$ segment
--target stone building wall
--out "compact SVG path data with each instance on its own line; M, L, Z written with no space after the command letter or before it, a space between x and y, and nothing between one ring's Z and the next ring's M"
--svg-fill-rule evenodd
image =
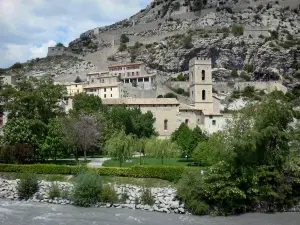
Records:
M61 56L61 55L76 56L77 58L77 55L73 53L65 47L48 47L48 51L47 56Z

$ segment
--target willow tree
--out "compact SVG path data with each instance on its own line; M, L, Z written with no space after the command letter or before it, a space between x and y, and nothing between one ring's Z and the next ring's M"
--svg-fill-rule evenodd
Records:
M161 160L162 166L164 163L164 158L174 158L179 156L180 152L180 147L174 142L168 139L164 139L152 138L148 140L147 139L145 146L145 153L146 155L151 157L160 158Z
M126 135L124 131L123 130L119 132L114 134L106 143L105 150L108 155L114 159L119 161L120 168L121 167L122 167L123 162L124 162L128 159L132 158L132 154L135 148L133 136L131 135Z

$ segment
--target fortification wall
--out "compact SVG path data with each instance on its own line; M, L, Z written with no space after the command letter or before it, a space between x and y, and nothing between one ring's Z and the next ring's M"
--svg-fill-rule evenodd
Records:
M47 56L59 56L63 55L74 56L78 57L79 56L75 54L70 51L65 47L48 47L48 51Z
M156 90L151 89L147 90L136 88L131 86L131 84L124 84L124 95L125 97L138 98L155 98L157 97L157 93Z

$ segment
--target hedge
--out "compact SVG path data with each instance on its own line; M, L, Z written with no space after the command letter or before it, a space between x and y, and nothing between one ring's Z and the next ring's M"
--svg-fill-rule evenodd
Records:
M170 181L177 181L185 170L200 170L200 168L185 167L177 166L135 166L127 168L111 167L87 168L89 167L75 166L62 165L42 164L20 165L14 164L0 164L0 172L18 172L22 173L26 172L40 174L54 174L71 175L75 175L83 171L92 170L98 173L102 176L119 176L124 177L147 178L155 178L162 179Z

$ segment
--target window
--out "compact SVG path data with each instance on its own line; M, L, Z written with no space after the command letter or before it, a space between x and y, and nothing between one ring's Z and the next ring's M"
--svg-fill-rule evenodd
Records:
M139 76L139 72L137 70L136 75Z
M92 83L94 83L94 79L92 79Z
M191 96L193 96L193 90L191 93Z
M212 117L210 114L209 119L213 119L213 115Z
M112 93L111 96L112 98Z
M144 77L144 82L149 82L149 77L145 78Z
M104 98L106 98L106 94L104 94Z
M112 92L112 87L111 90Z
M206 94L205 90L202 90L202 100L205 100L206 98Z
M168 120L164 120L164 130L167 131L168 129Z
M189 121L187 118L185 121L186 126L187 124L188 126Z
M134 72L132 72L132 76L134 76Z
M106 88L104 88L104 92L106 92Z
M130 76L130 72L127 72L127 76L129 77Z
M205 79L205 70L202 70L202 81L206 80Z
M142 78L138 78L138 82L143 82L143 79Z
M216 120L212 120L212 125L215 126L216 124Z

